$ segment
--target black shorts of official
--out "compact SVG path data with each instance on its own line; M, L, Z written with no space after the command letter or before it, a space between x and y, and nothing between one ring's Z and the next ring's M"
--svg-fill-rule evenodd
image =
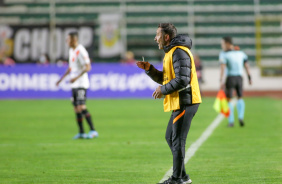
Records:
M72 91L72 95L71 100L73 105L76 106L80 105L84 105L86 101L86 95L87 89L83 88L73 88Z
M228 76L226 82L226 86L225 91L227 98L232 98L233 94L233 90L235 89L236 91L237 97L242 97L243 95L243 80L241 76Z

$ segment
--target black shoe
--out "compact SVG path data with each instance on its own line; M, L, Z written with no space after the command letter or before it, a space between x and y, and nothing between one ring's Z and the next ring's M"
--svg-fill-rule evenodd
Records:
M182 179L175 179L172 177L169 178L163 182L161 183L157 183L160 184L185 184Z
M239 120L239 123L242 128L244 125L244 121L243 120Z

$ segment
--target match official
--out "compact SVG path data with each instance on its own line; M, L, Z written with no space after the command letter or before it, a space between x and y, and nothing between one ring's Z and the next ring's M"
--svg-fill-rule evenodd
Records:
M190 50L192 46L192 40L186 35L177 35L177 30L172 23L160 23L156 32L155 40L158 44L159 49L164 49L165 55L163 62L163 71L159 71L151 64L148 62L137 61L137 65L138 67L145 70L147 75L153 80L161 85L154 91L153 96L155 99L164 97L164 111L167 112L172 111L172 113L167 128L165 137L173 155L173 175L162 183L165 184L175 184L192 183L192 182L188 174L186 173L184 161L185 157L185 147L187 135L189 131L192 119L196 113L201 102L201 97L197 77L193 56Z
M221 43L222 50L219 55L219 60L221 64L220 79L221 86L219 87L223 90L225 86L225 91L227 98L229 106L230 112L228 119L228 126L233 128L234 124L234 109L230 101L233 95L233 91L235 88L238 99L237 104L238 117L240 126L242 127L245 125L244 120L245 107L245 103L243 99L243 80L242 78L244 66L248 76L249 83L251 86L252 82L248 62L248 58L246 54L242 51L235 49L234 48L231 37L223 37ZM226 73L226 80L223 79Z
M91 116L87 109L85 102L86 102L86 93L89 86L89 81L87 72L91 71L91 65L88 53L86 49L82 45L78 43L78 32L70 32L67 39L68 44L70 48L69 53L69 67L62 77L56 84L58 86L63 79L69 74L71 78L70 83L71 81L72 95L72 103L74 107L74 110L76 114L77 123L79 128L79 133L73 137L74 139L85 138L89 138L98 137L98 133L95 129L92 120ZM85 118L91 131L87 134L84 133L83 122L83 115Z

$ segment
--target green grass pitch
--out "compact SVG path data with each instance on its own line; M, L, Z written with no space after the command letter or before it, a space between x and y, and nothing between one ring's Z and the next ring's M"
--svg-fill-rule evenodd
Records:
M39 183L53 184L108 184L153 184L158 182L172 165L172 156L164 138L166 128L170 113L163 113L162 100L150 100L121 99L117 100L88 100L87 105L99 134L100 138L89 140L71 140L77 131L73 110L69 100L0 100L0 184L14 183L25 184ZM282 101L269 98L246 98L246 113L245 117L246 127L241 128L237 122L234 128L227 128L227 120L225 119L189 161L186 166L194 184L254 184L258 183L273 184L282 183ZM204 98L194 119L188 136L186 149L199 138L202 133L217 116L212 107L215 98ZM88 132L88 126L84 122L84 127Z

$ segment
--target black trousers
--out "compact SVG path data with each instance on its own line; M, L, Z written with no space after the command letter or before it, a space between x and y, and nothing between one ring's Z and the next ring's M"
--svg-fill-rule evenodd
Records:
M183 178L189 176L186 172L184 163L185 155L185 149L186 139L190 128L191 122L198 109L199 105L200 104L195 104L191 105L187 105L183 106L178 110L172 112L167 128L165 137L168 144L171 150L173 157L173 177L178 179Z

